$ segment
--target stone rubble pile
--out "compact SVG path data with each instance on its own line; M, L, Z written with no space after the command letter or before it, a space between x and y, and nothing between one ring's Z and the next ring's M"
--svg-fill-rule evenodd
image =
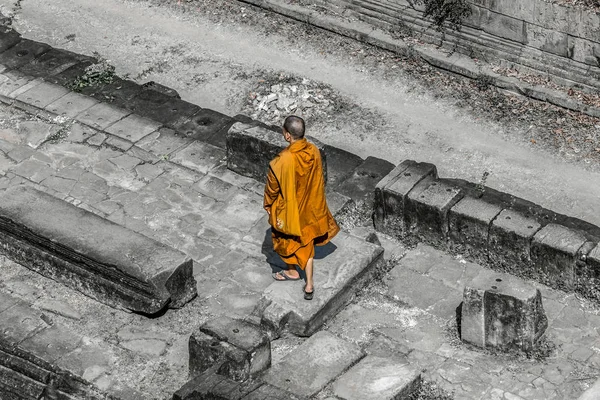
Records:
M250 93L244 112L252 118L268 124L281 124L284 118L291 114L299 115L305 119L326 115L333 111L336 100L333 90L306 79L300 81L291 81L272 84L264 82L254 91Z

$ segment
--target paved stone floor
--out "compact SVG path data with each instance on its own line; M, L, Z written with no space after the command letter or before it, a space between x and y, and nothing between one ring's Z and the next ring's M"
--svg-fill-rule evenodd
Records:
M191 332L210 317L221 315L244 317L251 313L266 288L272 284L267 224L262 205L262 184L226 170L224 149L180 137L153 122L45 84L6 73L0 75L0 93L31 102L29 106L8 101L0 105L0 189L20 184L32 185L73 204L185 252L195 261L194 270L199 297L180 310L171 310L154 319L106 307L5 259L0 259L0 294L5 300L0 303L0 323L5 334L25 338L33 332L46 331L45 338L58 349L52 359L103 389L126 398L167 398L187 380L187 340ZM465 346L457 339L454 312L460 302L463 285L481 273L482 267L422 245L410 250L389 239L381 238L393 268L382 283L368 286L357 299L324 326L328 332L357 344L367 353L376 356L401 355L424 370L424 377L453 392L456 399L574 399L600 376L600 319L598 308L576 297L542 287L544 306L549 317L548 340L549 356L540 360L514 355L498 355ZM273 342L275 364L305 340L287 335ZM73 118L59 115L73 110L65 96L73 96L82 108ZM26 343L32 351L40 351L40 343L33 340ZM316 398L331 396L331 387L325 386ZM364 231L359 229L353 233L359 237ZM46 111L31 106L37 104Z

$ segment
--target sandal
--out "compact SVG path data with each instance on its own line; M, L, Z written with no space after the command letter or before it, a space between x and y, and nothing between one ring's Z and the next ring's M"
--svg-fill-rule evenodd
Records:
M289 276L283 271L280 271L273 274L272 273L273 278L277 281L296 281L301 279L300 277L294 278L293 278Z
M306 291L306 285L303 290L304 292L304 299L307 300L312 300L313 298L314 293L314 289L313 287L313 291L309 292Z

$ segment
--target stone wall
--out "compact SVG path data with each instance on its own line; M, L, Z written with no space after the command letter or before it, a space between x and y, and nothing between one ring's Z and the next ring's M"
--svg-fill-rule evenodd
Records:
M431 27L429 21L423 19L422 9L418 6L413 8L407 0L314 0L315 4L350 17L354 17L389 32L409 33L426 42L436 44L485 61L499 64L504 67L516 68L525 73L539 73L550 74L557 83L589 90L600 88L600 15L587 10L549 3L543 0L468 0L473 11L460 32L446 31L442 41L442 34Z

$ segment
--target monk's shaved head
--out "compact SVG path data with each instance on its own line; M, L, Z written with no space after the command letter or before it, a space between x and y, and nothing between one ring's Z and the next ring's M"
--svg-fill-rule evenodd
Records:
M283 126L284 130L290 133L294 139L300 139L304 137L305 129L305 123L303 119L297 116L291 115L286 118Z

